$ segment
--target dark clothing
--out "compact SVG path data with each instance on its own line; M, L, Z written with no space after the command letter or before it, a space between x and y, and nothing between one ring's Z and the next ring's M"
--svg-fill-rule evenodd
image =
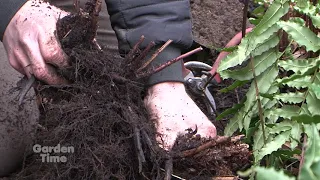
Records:
M150 66L156 66L162 63L177 57L181 54L181 49L186 49L190 47L193 41L192 36L192 30L189 0L138 0L132 1L106 0L108 10L112 26L116 33L119 43L119 48L120 54L126 54L135 43L139 41L140 37L144 35L146 39L142 45L145 48L150 41L154 41L158 45L162 45L169 39L173 40L173 46L166 48ZM147 85L151 85L162 82L173 81L183 82L182 67L182 62L178 62L153 75L149 79Z
M121 55L128 53L131 48L137 43L142 35L145 35L145 40L142 44L142 48L146 47L149 42L154 41L158 47L170 39L174 42L162 52L153 62L151 66L157 66L180 55L182 50L189 48L192 44L193 40L192 35L192 30L189 0L138 0L134 1L124 0L106 0L106 2L112 26L117 36L119 51ZM149 78L147 85L153 85L161 82L174 81L183 82L182 69L182 62L177 62ZM26 0L1 0L0 5L0 17L2 17L0 21L0 37L2 38L5 28L14 14Z
M15 14L26 1L27 0L1 0L0 3L0 38L1 42L3 39L3 35L5 31L7 26L12 18Z

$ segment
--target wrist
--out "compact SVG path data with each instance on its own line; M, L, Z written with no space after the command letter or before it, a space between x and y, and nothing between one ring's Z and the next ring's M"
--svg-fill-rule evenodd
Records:
M167 82L180 82L180 83L184 81L182 70L183 70L183 65L182 61L179 61L175 63L158 72L153 74L149 77L147 82L146 85L148 86L152 86L156 84ZM173 45L170 45L164 49L149 66L150 67L157 67L181 55L181 49ZM150 52L146 59L148 59L152 56L154 52ZM160 48L160 46L158 46L153 50L156 51L156 49Z
M167 93L174 94L176 93L174 92L182 93L180 92L185 92L185 87L183 83L181 82L162 82L149 87L148 90L148 94L165 94L170 95Z

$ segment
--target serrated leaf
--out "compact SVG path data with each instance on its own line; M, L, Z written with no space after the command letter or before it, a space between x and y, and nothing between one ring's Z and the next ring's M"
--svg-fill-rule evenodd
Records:
M320 28L320 16L318 15L314 15L316 16L310 16L311 19L314 26L318 28Z
M274 99L280 100L285 103L292 103L294 104L303 102L305 100L304 93L299 92L293 93L289 92L291 93L282 93L274 96Z
M243 121L246 117L247 116L251 117L252 113L251 110L256 104L255 88L253 82L246 95L246 99L245 106L241 108L237 114L231 119L226 128L224 132L226 136L230 136L231 135L238 129L242 130L243 126ZM276 66L272 66L274 67L271 67L266 71L264 73L257 77L258 87L260 88L259 91L263 93L267 92L271 89L271 85L274 80L278 74L278 69ZM277 91L277 87L273 87L273 91Z
M313 128L306 131L308 136L308 146L305 152L304 159L304 163L301 169L301 171L298 177L299 180L306 180L304 179L313 180L319 180L320 178L319 172L318 172L316 167L319 167L320 161L320 150L319 152L320 146L320 138L318 129L317 129L315 124L311 125L313 126L309 126L309 127Z
M290 19L290 22L292 22L300 24L302 26L306 25L305 24L305 22L302 18L298 17L294 17Z
M317 99L320 99L320 73L318 72L317 72L314 77L314 79L313 84L309 84L309 90L312 90L315 95L316 95Z
M283 121L279 123L277 123L271 128L269 132L271 133L269 134L277 134L281 132L291 130L292 128L293 123L289 121Z
M258 152L264 145L264 141L263 132L261 128L261 127L260 123L258 129L254 134L253 139L254 144L253 142L253 147L252 147L255 152ZM265 133L266 137L272 137L270 136L269 135L269 128L265 128Z
M309 87L312 81L312 77L310 76L303 76L305 77L298 78L291 81L285 82L287 83L282 83L283 85L287 85L289 87L295 88L299 89L308 87L308 85Z
M289 9L289 1L287 0L275 0L268 9L260 22L256 27L255 29L255 33L258 35L262 34L265 30L269 28L277 22L279 21L279 19L287 13Z
M277 150L289 139L291 132L292 131L285 131L276 136L271 142L269 142L266 144L264 146L257 154L255 158L256 163L258 161L259 161L265 156L272 153L273 152Z
M311 58L307 59L303 59L287 60L283 60L278 62L278 65L287 71L291 71L290 70L298 74L304 74L310 72L308 73L314 72L314 69L319 67L320 62L320 58Z
M249 18L249 20L250 24L255 25L255 26L259 24L261 20L261 18Z
M308 109L307 104L304 103L304 105L303 103L300 110L302 111L298 114L300 115L304 114L312 116L312 115Z
M310 74L308 73L304 73L306 74L294 74L289 77L287 77L280 79L276 79L274 84L278 86L281 84L285 84L291 81L293 81L297 79L302 78Z
M226 58L222 60L218 69L218 73L220 73L225 70L232 67L242 64L248 58L250 54L259 44L263 43L267 40L276 32L281 28L275 24L271 27L261 34L257 35L256 35L252 33L256 30L254 29L245 36L242 40L237 50L229 54Z
M305 46L307 51L311 51L315 52L319 50L320 48L320 38L318 38L316 34L315 34L308 28L297 23L288 21L279 21L277 24L291 36L293 40L295 40L299 45L304 46Z
M299 114L298 115L300 108L297 106L292 106L286 105L280 108L274 109L273 109L266 111L265 116L269 118L269 117L274 116L281 117L287 119L289 119L294 116L298 116Z
M216 120L220 120L229 115L234 114L239 111L239 109L243 107L245 105L242 103L240 104L235 104L233 107L226 110L220 114L219 115L216 119Z
M232 47L218 48L212 48L219 52L231 52L235 51L238 47L239 46L232 46Z
M304 5L302 6L293 6L295 10L299 11L301 13L308 15L311 19L314 26L318 28L320 27L320 16L316 13L318 13L317 8L308 1L304 1Z
M244 129L247 130L249 128L252 118L258 116L260 112L259 111L258 104L256 100L253 105L245 115L243 121ZM261 105L264 110L262 111L266 110L265 106L268 105L270 105L269 102L273 101L267 98L261 98L260 96L260 99ZM271 86L269 90L268 89L268 93L273 93L277 92L279 88L275 86Z
M300 115L291 117L293 118L291 119L300 123L308 124L317 123L315 124L320 123L320 115L316 115L312 116L306 114L302 114Z
M257 56L253 58L254 66L254 68L256 76L260 75L263 72L268 68L275 63L278 58L278 52L274 49L270 49L270 50L266 52L261 55ZM220 75L221 77L225 79L230 78L235 79L241 81L249 80L253 79L253 74L251 64L250 62L247 66L238 70L226 70L221 72Z
M309 91L307 96L306 99L307 105L309 112L313 115L320 115L320 108L319 103L320 105L320 98L319 100L313 91Z
M303 0L297 0L297 5L296 3L297 7L301 8L305 8L308 4L306 3L309 1Z
M315 95L316 95L317 99L320 99L320 85L314 84L309 84L309 90L312 90Z
M256 178L258 180L290 180L295 180L295 178L287 175L281 170L276 171L273 167L269 168L259 167L255 167L254 169L256 172L257 173Z
M280 40L277 33L273 33L275 34L273 35L263 43L259 44L256 48L252 53L253 58L254 57L260 55L265 52L272 48L276 47L279 44Z
M229 122L225 128L224 131L225 136L232 136L234 132L236 132L237 129L239 129L239 122L241 119L240 117L239 119L239 114L236 114L234 117L229 120Z
M302 125L296 122L292 122L293 124L291 132L291 147L292 151L296 146L297 148L298 142L300 142L301 135L303 131L302 130Z
M244 85L245 84L249 82L250 81L236 81L229 86L218 91L224 93L225 93L233 90Z
M268 110L275 106L277 103L277 101L275 100L270 100L272 101L268 101L268 102L264 107L265 110Z
M266 10L264 6L260 6L256 8L252 11L252 15L253 14L258 17L262 17L264 14L265 10Z

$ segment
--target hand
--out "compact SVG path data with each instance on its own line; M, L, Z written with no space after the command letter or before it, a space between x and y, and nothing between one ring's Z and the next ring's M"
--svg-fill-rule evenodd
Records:
M68 58L61 48L59 43L56 38L55 33L57 20L67 15L67 13L49 4L38 0L27 1L13 17L8 25L4 34L3 43L7 53L9 61L12 67L21 73L29 77L33 74L36 78L49 84L57 84L68 83L65 79L59 76L56 71L56 68L60 68L68 66Z
M160 83L153 86L148 89L148 94L145 99L145 105L152 118L156 120L156 127L159 134L156 139L165 150L170 150L174 144L176 139L179 134L184 134L188 132L185 130L190 128L195 130L197 126L197 133L203 137L207 137L207 138L216 136L216 128L188 95L185 90L184 84L179 82L168 82L164 83Z

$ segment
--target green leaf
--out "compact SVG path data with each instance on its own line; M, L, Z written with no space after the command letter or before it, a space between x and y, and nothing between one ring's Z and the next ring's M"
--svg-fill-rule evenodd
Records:
M285 103L300 103L304 101L305 99L305 94L300 92L293 93L289 92L291 93L282 93L274 96L274 99L280 100Z
M317 99L320 99L320 85L314 84L309 84L309 90L312 90L315 95L316 95Z
M320 15L319 17L317 8L308 1L306 1L304 0L304 4L299 6L299 4L296 5L298 6L293 6L295 10L299 11L301 13L308 15L311 19L314 26L318 28L320 27Z
M318 15L314 16L310 16L311 19L314 26L318 28L320 28L320 16Z
M292 38L294 40L300 45L303 46L305 46L307 51L311 51L315 52L319 50L320 48L320 38L318 38L316 34L315 34L308 28L297 23L288 21L279 21L277 24L289 34Z
M297 148L298 142L300 142L301 135L303 131L302 130L302 125L296 122L292 122L293 124L291 132L291 147L292 151L296 146Z
M306 99L307 105L309 112L313 115L320 115L320 101L317 97L316 95L313 91L309 91L307 96Z
M220 73L225 70L234 66L242 64L249 56L252 51L260 44L265 42L271 36L280 29L276 24L271 27L261 34L257 35L256 35L252 33L256 30L254 29L245 36L242 40L237 50L229 54L226 58L222 60L218 69L218 73Z
M312 115L308 109L307 103L306 105L305 103L303 104L302 105L300 110L302 111L298 114L300 115L304 114L312 116Z
M244 129L247 130L249 128L252 118L258 116L260 112L259 113L258 104L256 100L253 105L245 115L243 121ZM275 102L277 101L273 101L267 98L261 98L260 96L260 100L262 108L265 109L266 105L270 106L269 102L270 103ZM268 93L274 93L278 91L278 87L274 86L271 86L269 90L268 89Z
M272 109L265 112L265 116L269 118L272 116L283 117L281 118L289 119L294 116L298 116L299 114L298 115L300 108L298 106L294 106L284 105L283 107L275 109Z
M277 22L279 21L279 19L287 13L289 9L289 0L275 0L268 9L260 22L255 28L255 32L253 32L257 35L259 35L261 34Z
M254 133L253 140L254 143L252 148L253 148L254 151L257 152L264 146L264 142L263 133L260 123L258 126L259 126L257 131ZM269 128L265 128L265 132L266 138L268 137L272 137L270 136L269 135Z
M261 167L255 167L254 170L257 173L256 178L258 180L295 180L295 178L287 175L281 170L276 171L273 167L269 168Z
M235 66L241 64L246 60L253 50L255 50L258 45L263 43L269 40L272 35L279 30L277 23L283 15L287 13L289 9L289 0L275 0L272 4L268 9L260 22L251 32L247 34L245 38L243 38L237 50L227 56L221 63L218 69L218 72L221 73L222 71Z
M313 91L313 92L317 98L318 99L320 99L320 73L318 72L317 72L314 77L314 79L313 84L309 84L309 90Z
M273 152L277 150L289 139L291 132L290 130L283 132L276 136L272 141L265 144L263 148L259 151L255 157L255 160L256 162L259 161L265 156L272 153Z
M236 81L231 85L227 87L220 90L219 91L219 92L224 93L231 91L248 83L250 81L237 81L239 80Z
M303 59L287 60L283 60L278 62L278 65L287 71L291 71L290 70L298 74L302 74L314 72L314 69L319 67L320 62L320 58L311 58L307 59Z
M261 93L267 93L271 87L271 85L274 80L278 74L278 70L277 67L273 66L266 71L264 73L257 77L257 82L260 94ZM248 112L251 107L255 105L256 101L256 96L255 92L256 90L254 84L254 82L253 81L246 95L247 99L245 103L245 105L244 112Z
M301 169L301 171L298 177L299 180L319 180L320 178L319 170L320 162L320 139L319 132L315 125L314 123L310 128L312 128L306 131L308 135L308 146L305 152L304 159L304 163Z
M252 11L252 15L253 14L258 17L262 17L264 15L265 11L266 10L264 6L260 6L256 8Z
M269 134L277 134L282 132L285 131L291 130L292 128L293 123L289 121L283 121L279 123L276 123L274 127L271 128L269 132L271 133Z
M297 0L297 7L301 8L305 8L308 4L306 3L309 1L303 0Z
M235 104L233 107L226 110L220 114L219 115L216 119L216 120L220 120L227 116L228 115L234 114L239 111L239 109L243 107L244 106L243 102L242 104Z
M300 115L291 117L293 118L291 119L300 123L308 124L317 123L315 124L320 123L320 115L316 115L312 116L306 114L302 114Z
M258 45L254 51L252 52L252 56L254 57L260 55L265 52L272 48L276 47L279 44L280 40L277 33L274 33L271 37L264 42Z
M309 87L312 81L312 77L310 76L303 76L305 77L298 78L291 81L289 81L281 84L286 85L290 87L299 89L308 87L308 85Z
M278 52L274 49L270 49L270 50L266 52L261 55L257 56L253 58L254 66L254 68L256 76L260 75L263 72L275 63L278 58ZM225 79L230 78L235 79L241 81L249 80L253 79L253 74L252 69L250 61L247 66L238 70L230 70L222 71L220 74L221 77Z
M241 119L240 117L239 119L239 114L237 114L232 118L230 119L228 125L225 127L224 132L225 136L232 136L234 132L238 129L239 129L239 122Z
M320 115L320 105L319 107L320 100L318 95L316 94L320 94L318 92L318 85L320 85L320 73L318 72L317 72L314 77L313 85L311 85L311 87L308 92L307 98L306 99L307 105L309 112L313 115Z
M246 99L245 106L241 108L239 112L231 119L224 131L225 135L228 136L232 135L239 127L240 131L243 128L244 124L243 122L246 117L249 121L254 113L250 110L256 105L256 101L255 88L253 82L246 95L247 101ZM272 66L266 71L264 73L257 77L257 81L259 89L260 92L264 93L268 92L271 88L271 85L278 74L278 69L276 66ZM277 91L277 87L273 87L273 91ZM247 129L250 122L246 122L247 125L245 126Z
M238 47L239 46L232 46L232 47L218 48L212 48L219 52L231 52L235 51Z

